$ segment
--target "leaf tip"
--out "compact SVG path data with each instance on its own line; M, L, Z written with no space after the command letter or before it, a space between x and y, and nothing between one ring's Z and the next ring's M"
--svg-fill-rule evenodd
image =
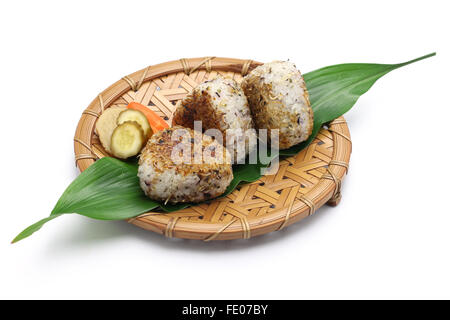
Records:
M417 58L400 64L397 66L405 66L409 64L423 60L431 57L436 56L436 52L432 52L432 53L427 54L423 56Z
M20 236L16 236L11 242L10 244L14 244L21 240L19 237Z

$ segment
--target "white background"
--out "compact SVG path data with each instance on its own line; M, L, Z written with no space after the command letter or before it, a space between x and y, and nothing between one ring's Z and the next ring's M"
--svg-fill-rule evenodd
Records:
M0 275L0 298L95 298L222 299L409 298L450 298L449 132L449 22L445 1L329 1L226 1L75 1L3 1L0 6L1 170ZM101 222L74 215L57 218L31 237L12 246L10 242L24 227L48 215L64 189L78 175L74 165L73 136L81 113L98 93L123 76L150 65L181 58L213 55L267 61L290 58L304 73L328 65L347 62L395 63L408 60L437 50L437 56L392 72L377 82L346 116L353 140L353 151L349 174L343 185L343 200L337 208L323 207L313 216L282 231L248 240L208 243L165 238L123 222Z

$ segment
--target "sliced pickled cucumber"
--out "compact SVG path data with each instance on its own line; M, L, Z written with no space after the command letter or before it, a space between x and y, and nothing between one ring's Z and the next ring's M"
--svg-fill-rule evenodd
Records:
M134 121L138 123L142 128L144 132L145 137L149 138L153 133L149 123L145 115L141 112L137 110L129 109L126 110L121 112L118 118L117 119L117 124L119 125L127 121Z
M111 137L111 147L112 153L115 157L119 158L124 159L137 155L141 150L146 140L143 129L137 122L133 121L126 121L116 127Z
M127 108L118 106L113 106L108 108L101 114L96 123L96 128L95 130L99 137L101 143L104 148L107 152L111 152L111 136L114 130L117 126L117 120L121 112L123 112Z

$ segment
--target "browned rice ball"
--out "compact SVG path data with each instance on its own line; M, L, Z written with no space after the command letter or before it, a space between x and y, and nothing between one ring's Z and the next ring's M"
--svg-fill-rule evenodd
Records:
M310 105L308 92L304 80L302 76L293 63L289 62L276 61L259 66L251 71L244 79L242 87L248 99L256 129L268 129L268 134L273 129L279 129L279 149L286 149L308 139L312 132L313 128L313 112Z
M199 133L194 137L193 130L176 126L155 133L148 141L140 156L138 174L140 185L147 196L158 201L174 203L199 202L211 199L223 194L233 178L230 156L226 148L210 137ZM190 150L190 157L186 156L190 163L180 162L173 158L173 151L183 149ZM187 140L178 135L174 137L178 129L188 133ZM203 161L197 164L194 163L194 157L203 154ZM200 148L194 151L194 138Z

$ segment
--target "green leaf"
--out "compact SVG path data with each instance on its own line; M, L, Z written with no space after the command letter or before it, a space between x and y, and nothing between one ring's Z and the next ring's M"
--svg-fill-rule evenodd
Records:
M13 239L12 243L15 243L31 235L35 232L39 230L44 224L51 220L60 216L62 214L55 214L43 219L32 225L23 230L22 232Z
M141 213L157 208L160 204L147 198L139 185L139 179L137 176L137 165L124 162L114 158L106 157L97 161L77 177L69 186L58 201L51 214L73 213L77 213L91 218L105 220L119 220L129 218Z
M248 182L253 182L257 180L261 177L261 169L267 166L259 162L256 164L239 164L233 166L233 179L230 184L227 188L223 196L230 194L240 183L245 182L250 183Z
M137 174L138 167L136 158L126 162L107 157L97 161L82 173L70 184L57 203L49 217L42 220L25 229L14 239L13 243L26 238L38 230L48 221L67 213L77 213L94 219L111 220L121 220L134 217L142 213L159 208L164 211L171 212L185 208L193 204L179 204L175 205L158 203L147 198L139 185ZM351 109L361 95L368 91L373 84L381 77L391 71L408 64L436 55L433 53L401 64L345 64L330 66L308 73L304 75L314 113L314 125L313 132L308 140L285 150L280 150L279 155L284 156L295 155L309 144L316 136L322 126ZM233 165L234 178L223 196L229 195L241 182L253 182L261 177L261 169L268 166L258 160L257 164ZM272 159L279 154L274 154L270 158Z
M367 92L376 81L384 75L391 71L406 65L434 56L437 53L432 53L407 62L396 64L372 64L360 63L342 64L330 66L307 73L304 76L310 97L311 105L314 112L314 124L313 133L307 141L294 146L285 150L280 150L280 155L292 156L296 154L310 143L315 137L323 125L341 116L351 109L361 95Z
M73 213L77 213L91 218L105 220L120 220L130 218L156 208L160 206L160 204L146 197L139 185L139 180L137 176L137 171L138 167L136 163L129 163L118 160L114 158L106 157L97 161L78 176L69 186L62 195L52 211L50 217L46 218L27 228L14 239L13 243L29 236L41 228L43 224L63 214Z

